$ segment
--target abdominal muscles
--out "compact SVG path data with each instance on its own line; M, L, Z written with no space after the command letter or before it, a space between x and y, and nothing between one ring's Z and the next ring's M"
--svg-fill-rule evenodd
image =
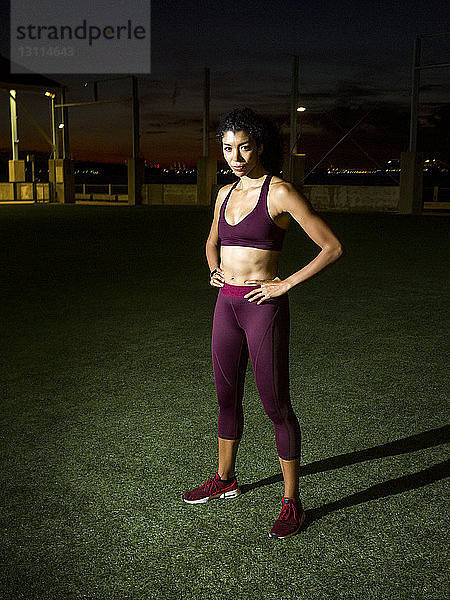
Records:
M267 280L272 279L277 275L278 265L279 251L267 250L238 246L221 246L221 262L220 266L224 272L225 282L236 285L244 285L244 280Z

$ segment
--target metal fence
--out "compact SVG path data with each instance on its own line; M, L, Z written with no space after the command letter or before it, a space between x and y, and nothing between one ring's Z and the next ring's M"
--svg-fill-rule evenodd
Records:
M423 202L450 202L450 187L429 186L431 187L423 187Z
M338 185L319 185L305 186L305 192L308 197L313 193L314 202L322 208L330 207L351 209L355 203L350 197L365 196L365 205L360 207L357 201L359 208L383 210L390 212L396 209L397 203L398 186L347 186L339 183ZM144 184L143 189L142 200L143 204L184 204L189 205L196 204L196 184ZM108 204L128 204L128 187L124 184L75 184L75 199L77 203ZM49 183L38 183L2 182L0 186L0 202L35 203L49 203ZM423 211L450 211L450 187L432 186L423 186Z
M78 201L88 200L90 201L97 200L113 202L121 202L128 203L128 186L123 184L75 184L75 199Z

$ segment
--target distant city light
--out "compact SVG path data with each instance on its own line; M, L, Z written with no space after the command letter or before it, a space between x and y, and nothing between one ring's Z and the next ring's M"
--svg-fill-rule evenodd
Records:
M100 175L104 173L98 169L90 168L91 169L86 168L88 169L76 169L74 170L74 174L79 175Z
M333 168L330 166L326 172L330 175L340 175L345 174L343 175L354 174L363 174L372 175L389 172L400 172L401 170L400 168L382 169L353 169L339 168L335 167Z

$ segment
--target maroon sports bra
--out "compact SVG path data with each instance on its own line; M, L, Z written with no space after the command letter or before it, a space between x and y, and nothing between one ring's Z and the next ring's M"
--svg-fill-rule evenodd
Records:
M267 175L265 180L262 186L259 198L255 208L234 226L227 223L225 219L225 211L231 193L238 183L239 180L232 186L221 206L218 224L218 235L222 246L240 246L281 251L286 230L278 226L269 215L267 204L267 197L269 185L272 175Z

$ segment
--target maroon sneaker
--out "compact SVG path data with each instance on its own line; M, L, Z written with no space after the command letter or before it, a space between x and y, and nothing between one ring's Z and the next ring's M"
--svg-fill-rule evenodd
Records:
M305 512L302 507L301 501L292 498L282 497L282 510L272 529L269 534L269 537L277 539L283 539L291 536L297 533L300 529L305 519Z
M221 498L225 499L229 498L233 498L239 495L241 491L237 483L236 476L229 480L224 481L223 482L217 472L214 477L207 480L203 485L188 492L183 495L183 500L188 503L192 504L203 503L215 498Z

